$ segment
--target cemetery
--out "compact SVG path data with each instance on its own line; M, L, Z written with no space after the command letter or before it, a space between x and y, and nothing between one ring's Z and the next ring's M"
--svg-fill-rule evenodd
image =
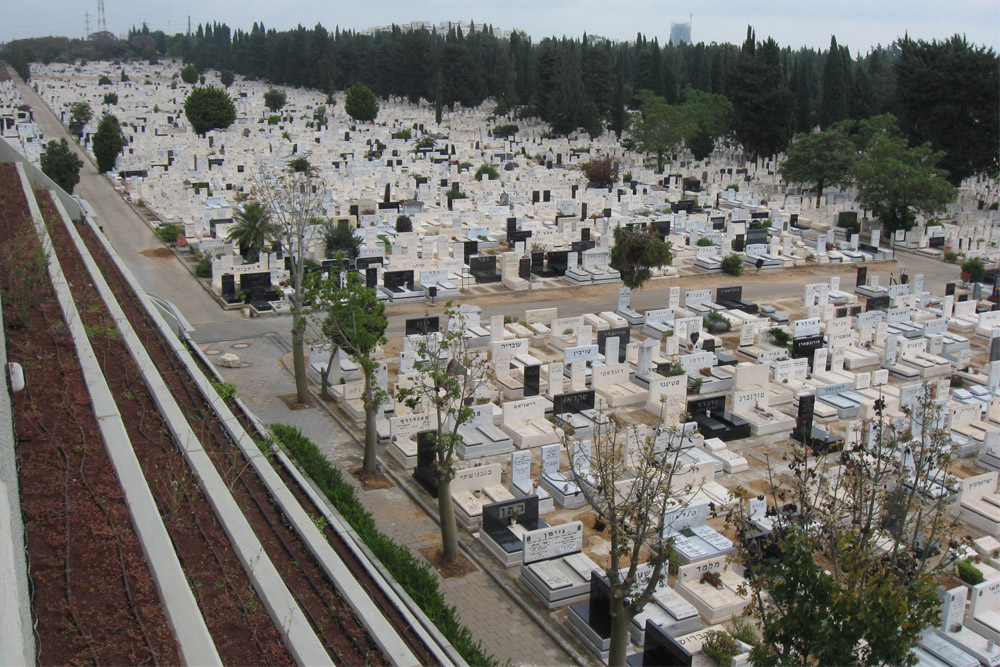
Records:
M493 137L485 108L458 109L436 126L431 106L387 102L377 123L356 123L345 114L340 98L321 122L314 113L326 98L315 91L292 90L274 125L267 120L262 83L238 79L229 90L238 113L231 128L196 135L182 113L186 87L170 77L177 65L132 63L130 82L114 83L126 147L111 178L123 197L153 213L153 225L177 225L185 241L177 253L208 258L212 275L204 281L223 308L243 308L248 317L288 313L292 256L299 251L316 269L354 272L388 304L420 303L437 315L407 318L403 337L379 350L375 384L391 398L379 410L376 427L385 463L405 472L419 494L438 497L434 432L456 426L451 414L439 425L430 407L395 399L396 390L423 385L421 347L457 330L466 352L488 368L489 382L467 400L473 416L458 426L451 499L459 525L520 596L567 628L596 659L607 660L610 640L609 534L591 512L591 501L604 482L594 463L610 423L626 423L631 430L615 492L622 496L637 482L636 454L648 439L659 456L678 448L673 474L673 509L661 517L675 556L649 603L630 623L631 664L700 664L707 630L722 629L748 607L745 570L730 557L739 545L737 488L768 495L768 469L797 443L821 461L832 481L845 473L836 453L859 449L877 459L874 422L943 433L955 458L934 471L932 483L908 482L923 495L944 498L970 540L1000 539L1000 312L987 299L995 285L951 283L943 295L924 288L924 275L887 275L880 264L903 252L942 259L947 248L990 263L1000 262L1000 214L975 205L979 190L966 187L942 224L883 236L875 225L854 233L837 223L861 208L845 191L817 198L782 182L776 159L745 160L734 150L720 148L703 162L684 154L662 174L610 137L550 137L541 123L527 120L514 137ZM316 225L297 248L240 248L228 234L263 182L304 156L315 169L321 217L347 226L357 243L354 256L342 256ZM1000 571L982 566L986 581L944 592L942 623L926 631L915 655L926 664L1000 665ZM736 253L748 271L780 272L793 267L856 263L856 279L809 277L798 297L764 304L746 298L738 277L720 288L681 289L673 279L720 273L722 259ZM615 228L653 229L672 245L673 264L652 270L665 300L655 308L638 308L611 262ZM553 307L525 308L513 318L489 315L465 298L563 287L616 285L616 307L577 315ZM70 104L82 100L100 109L103 90L93 84L109 64L93 62L75 67L54 63L33 68L33 86L65 122ZM316 384L326 375L336 409L357 426L364 423L362 370L347 355L317 346L310 350L309 376ZM33 162L42 140L9 82L0 82L0 125L4 138ZM577 168L589 153L614 156L633 176L609 189L589 187ZM760 537L774 532L782 509L770 495L745 514ZM934 424L918 424L913 414L925 394L939 410ZM500 177L478 179L467 165L496 164ZM90 149L97 120L82 129L82 143ZM914 470L914 456L899 453L898 466ZM406 213L413 231L397 231L397 218Z

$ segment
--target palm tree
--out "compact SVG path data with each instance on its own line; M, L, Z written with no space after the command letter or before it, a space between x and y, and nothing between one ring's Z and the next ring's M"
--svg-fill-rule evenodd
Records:
M260 251L274 234L269 212L262 202L247 202L235 218L236 225L232 228L227 236L227 240L238 244L241 254L246 262L251 263L258 261Z

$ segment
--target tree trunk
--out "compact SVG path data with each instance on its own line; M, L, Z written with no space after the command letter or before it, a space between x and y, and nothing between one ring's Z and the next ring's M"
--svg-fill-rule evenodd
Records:
M611 628L610 633L610 644L608 662L609 667L625 667L629 640L628 630L629 621L626 617L623 598L615 595L615 591L612 591L610 603Z
M822 197L824 189L824 179L820 179L817 181L816 192L816 203L815 208L820 208L820 201Z
M329 377L334 357L336 353L337 347L333 346L329 355L325 369L321 374L321 397L325 400L329 400L330 398L328 391L330 385L329 382Z
M292 339L293 367L296 387L297 401L300 403L309 403L310 399L309 395L304 352L304 326L301 321L302 319L301 313L293 313Z
M363 399L365 414L365 438L364 447L363 470L368 473L376 473L377 438L376 419L377 408L374 401L371 374L365 371L364 376L365 383Z
M443 552L444 561L454 561L458 556L457 528L453 504L450 492L450 485L451 479L439 474L438 483L438 500Z

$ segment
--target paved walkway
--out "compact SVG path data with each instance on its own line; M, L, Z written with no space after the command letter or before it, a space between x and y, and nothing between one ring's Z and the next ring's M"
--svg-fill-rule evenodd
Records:
M574 663L564 644L589 661L593 657L565 631L561 612L551 615L507 573L498 573L502 580L526 600L562 639L556 642L485 572L477 568L475 572L461 577L441 580L442 590L448 602L456 606L462 620L483 644L484 648L502 663L509 660L512 665L563 665ZM237 385L240 398L266 423L279 422L295 426L314 441L334 464L343 470L360 466L362 450L322 407L291 411L279 397L294 393L294 381L287 369L290 365L290 356L282 337L267 334L256 337L200 344L211 359L225 352L235 353L247 366L238 369L218 368L223 377ZM397 485L389 489L365 491L358 488L359 496L385 534L416 551L440 544L439 530L435 521ZM401 477L406 476L391 457L383 456L383 461ZM472 544L478 555L486 554L477 544ZM353 476L345 474L345 479L355 483ZM424 493L427 502L434 502Z

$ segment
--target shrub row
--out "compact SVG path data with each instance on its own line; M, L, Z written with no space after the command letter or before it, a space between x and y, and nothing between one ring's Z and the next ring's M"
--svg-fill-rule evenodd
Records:
M277 440L324 494L376 557L438 628L444 636L470 665L495 666L498 662L483 650L481 643L475 640L469 629L460 623L454 606L448 605L440 592L437 579L428 563L418 558L407 548L396 543L378 530L372 516L361 504L352 485L344 481L339 470L332 466L312 441L306 437L296 428L280 424L272 424L271 428Z

